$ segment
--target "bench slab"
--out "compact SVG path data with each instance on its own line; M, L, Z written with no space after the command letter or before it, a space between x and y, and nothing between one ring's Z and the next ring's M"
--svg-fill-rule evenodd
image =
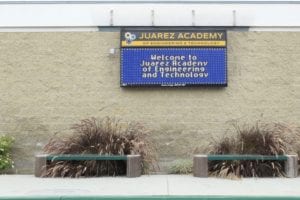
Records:
M80 161L93 160L100 161L98 160L109 161L113 161L113 160L117 161L121 160L126 161L126 176L129 177L137 177L141 176L142 169L141 168L141 156L139 155L107 155L85 154L73 154L75 155L69 154L53 155L47 154L41 154L35 156L35 176L37 177L41 177L47 165L47 162L58 161Z
M262 160L260 161L273 160L284 161L284 164L286 177L293 178L297 177L298 175L298 156L296 155L282 155L274 156L254 155L194 155L193 162L193 168L194 176L197 177L208 177L208 161L216 161L227 160L225 161L231 160L229 161L236 160Z

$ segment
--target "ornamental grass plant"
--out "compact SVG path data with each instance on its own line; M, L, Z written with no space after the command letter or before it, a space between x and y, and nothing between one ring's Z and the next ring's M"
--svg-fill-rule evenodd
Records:
M48 154L89 154L112 155L123 155L140 154L142 158L142 172L146 173L155 168L156 162L155 149L152 142L148 138L148 133L142 125L138 123L124 123L120 121L106 117L107 118L99 119L93 118L83 120L79 123L72 126L73 133L70 137L52 139L44 146L44 152ZM59 161L55 162L51 162L42 175L44 177L79 177L102 176L109 176L122 175L126 174L126 161Z
M172 162L169 170L169 174L191 174L193 171L193 164L192 159L178 159L180 160L176 160Z
M299 141L300 135L299 128L293 129L286 125L278 123L271 123L267 124L263 123L257 123L253 126L240 126L234 125L235 135L230 137L226 137L214 142L211 154L237 154L270 155L274 156L279 155L283 155L295 151L293 147L296 141ZM229 178L250 177L280 177L285 176L284 169L284 161L265 161L258 160L254 161L209 161L209 169L210 175Z

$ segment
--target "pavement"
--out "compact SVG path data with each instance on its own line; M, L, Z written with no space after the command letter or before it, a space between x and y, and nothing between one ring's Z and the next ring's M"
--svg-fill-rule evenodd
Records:
M145 175L137 178L117 177L80 178L37 178L32 175L0 175L0 199L14 199L12 198L23 199L33 197L60 197L58 198L71 196L82 197L86 196L101 197L150 197L161 196L165 197L188 196L214 196L247 197L282 197L282 199L287 199L287 197L294 199L300 199L300 178L245 178L238 180L233 180L217 178L198 178L191 175Z

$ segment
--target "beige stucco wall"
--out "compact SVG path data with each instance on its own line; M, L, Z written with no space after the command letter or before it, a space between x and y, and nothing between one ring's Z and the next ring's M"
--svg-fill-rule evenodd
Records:
M224 134L234 120L252 122L258 120L293 123L300 124L300 32L228 32L228 87L224 88L211 87L177 88L120 88L119 83L119 55L109 57L109 48L119 48L119 32L52 32L50 33L0 33L0 134L11 134L17 139L14 148L14 157L16 162L15 173L31 173L33 169L33 157L53 134L64 134L69 132L69 126L83 118L110 116L120 118L126 121L138 121L144 123L146 127L152 130L151 137L155 140L158 147L162 166L177 158L187 158L197 146L199 151L204 151L211 140Z

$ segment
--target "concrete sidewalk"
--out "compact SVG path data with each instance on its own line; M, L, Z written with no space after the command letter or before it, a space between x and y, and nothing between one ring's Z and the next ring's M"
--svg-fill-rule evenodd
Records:
M146 197L163 196L164 198L168 196L207 196L205 197L214 196L247 197L277 197L284 199L290 197L293 199L300 199L300 178L246 178L239 180L231 180L215 178L196 178L190 175L158 175L144 176L137 178L115 177L85 178L36 178L31 175L0 175L0 199L19 197L24 197L28 199L33 199L29 197L60 197L66 197L71 196L82 197L87 196L106 197L136 197L141 196Z

